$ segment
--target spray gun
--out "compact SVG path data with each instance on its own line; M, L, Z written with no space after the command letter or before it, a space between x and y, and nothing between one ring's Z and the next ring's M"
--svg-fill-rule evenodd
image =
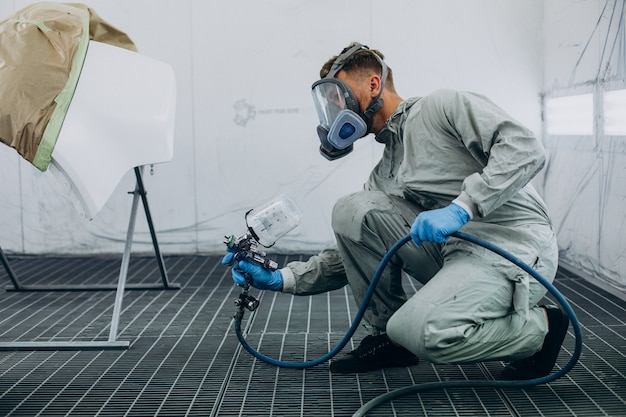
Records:
M249 210L245 215L247 232L238 238L234 235L225 236L224 242L229 252L235 253L229 265L235 265L238 261L243 260L256 263L270 271L276 271L279 267L278 263L266 257L266 253L259 246L269 248L273 246L277 240L297 226L301 217L301 213L293 200L286 195L282 194L257 208ZM253 312L259 305L259 301L247 293L252 283L252 277L245 273L246 283L240 286L244 289L235 302L237 309L235 318L243 316L244 308Z
M271 271L278 269L278 263L265 257L266 253L259 249L257 240L249 230L242 237L236 237L233 235L225 236L224 241L229 251L236 253L229 264L233 265L241 260L245 260L255 262L261 265L262 267ZM246 279L246 283L241 285L242 291L235 303L237 310L235 317L243 318L243 307L252 312L258 308L259 302L256 298L248 294L250 288L252 283L252 277L247 273L242 273Z

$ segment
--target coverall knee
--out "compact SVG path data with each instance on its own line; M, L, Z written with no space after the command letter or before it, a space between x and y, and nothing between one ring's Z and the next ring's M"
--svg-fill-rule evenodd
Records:
M436 363L464 363L493 360L514 360L530 356L540 349L547 332L547 323L543 309L536 305L546 292L544 287L532 278L530 282L527 316L513 307L517 278L526 273L515 265L486 249L452 237L443 247L444 264L440 271L427 283L390 318L386 330L390 338L423 359ZM538 244L518 247L523 259L543 276L551 282L556 272L558 253L555 239L549 227L535 230Z
M332 215L332 225L343 261L348 282L359 306L377 269L386 252L401 238L409 233L411 225L420 210L418 206L401 198L393 197L377 191L361 191L344 197L338 200L334 207ZM419 247L411 242L402 246L384 270L364 317L363 324L373 334L385 333L388 319L406 302L406 296L402 286L402 270L424 283L428 281L441 267L442 261L439 244L427 243Z

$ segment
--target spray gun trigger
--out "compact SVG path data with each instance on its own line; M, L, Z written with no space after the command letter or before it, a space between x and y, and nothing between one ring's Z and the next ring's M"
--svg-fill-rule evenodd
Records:
M253 278L251 274L246 272L243 272L243 275L246 280L246 287L248 288L253 285Z

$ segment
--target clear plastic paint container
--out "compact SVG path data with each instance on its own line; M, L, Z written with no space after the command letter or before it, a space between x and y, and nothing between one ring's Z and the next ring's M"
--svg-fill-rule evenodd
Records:
M268 248L274 245L277 240L292 230L299 224L301 217L301 212L293 200L285 194L281 194L273 199L262 205L247 212L245 218L247 227L249 231L259 244Z

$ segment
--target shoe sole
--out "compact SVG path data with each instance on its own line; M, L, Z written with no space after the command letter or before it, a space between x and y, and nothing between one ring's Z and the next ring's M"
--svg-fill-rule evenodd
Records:
M419 358L414 358L414 359L400 363L390 363L382 365L371 364L364 366L361 364L353 363L354 366L350 366L349 364L342 365L341 362L331 362L330 367L330 371L333 373L344 374L348 374L365 373L375 371L380 369L393 368L407 367L412 366L419 364Z

